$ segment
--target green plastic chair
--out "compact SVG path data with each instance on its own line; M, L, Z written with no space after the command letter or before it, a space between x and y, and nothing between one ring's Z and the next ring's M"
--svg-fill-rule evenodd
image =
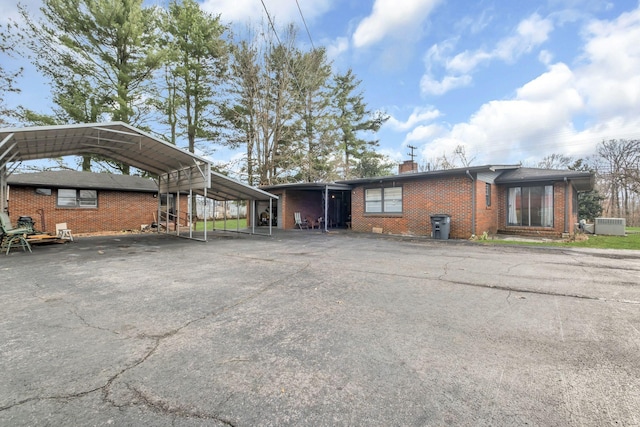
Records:
M16 245L19 244L26 253L27 248L31 254L32 251L30 243L26 239L26 235L32 231L28 228L14 228L8 215L4 212L0 212L0 230L2 233L1 250L6 250L6 254L8 255L11 249L12 245Z

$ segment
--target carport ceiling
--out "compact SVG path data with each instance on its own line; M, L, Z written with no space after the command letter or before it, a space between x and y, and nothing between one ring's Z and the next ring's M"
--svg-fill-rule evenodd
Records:
M4 160L15 155L12 161L22 161L42 159L73 155L95 155L111 159L157 175L193 165L194 161L207 164L207 160L187 152L171 144L164 142L125 123L115 122L114 123L86 124L6 129L0 131L0 140L3 144L0 152L6 155ZM13 137L5 141L12 133Z
M158 176L180 170L196 168L207 174L210 169L210 162L206 159L176 147L130 125L120 122L100 123L1 129L0 134L0 170L9 163L74 155L93 155L105 157L131 166ZM225 200L269 199L275 196L237 181L215 172L210 172L211 187L207 189L207 196L214 199Z

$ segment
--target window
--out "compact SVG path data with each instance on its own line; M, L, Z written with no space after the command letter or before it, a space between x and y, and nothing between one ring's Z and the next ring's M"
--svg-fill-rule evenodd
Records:
M58 189L57 196L57 205L60 207L81 207L86 208L97 207L97 191L95 190L62 189Z
M553 185L547 185L545 186L517 187L509 188L508 195L508 225L515 226L530 226L553 227Z
M491 184L487 183L485 185L485 190L486 206L489 207L491 206Z
M51 196L52 192L53 191L49 188L36 188L35 190L35 194L40 195Z
M402 213L402 187L390 187L386 188L374 188L365 190L365 213Z

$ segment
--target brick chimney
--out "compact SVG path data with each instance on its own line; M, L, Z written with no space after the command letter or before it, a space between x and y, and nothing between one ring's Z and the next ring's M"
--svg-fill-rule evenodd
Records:
M418 164L415 162L411 160L407 160L400 164L399 167L399 174L414 173L418 172Z

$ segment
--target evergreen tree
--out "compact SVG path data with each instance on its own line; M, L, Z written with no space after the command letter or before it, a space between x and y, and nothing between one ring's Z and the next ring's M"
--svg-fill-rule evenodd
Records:
M147 109L145 101L154 70L159 66L160 58L156 44L157 17L154 8L142 8L142 0L44 0L41 9L43 18L38 21L33 20L27 10L21 6L21 13L26 23L27 45L31 52L33 61L40 72L51 80L54 93L54 99L72 120L92 120L106 114L113 120L142 126ZM129 165L112 164L124 173L129 174ZM79 111L89 113L80 118Z
M3 60L0 64L0 125L7 123L5 118L12 116L12 113L5 104L5 93L17 93L20 91L17 84L17 79L22 73L22 68L13 71L6 69L2 66ZM5 25L0 24L0 57L14 57L16 53L15 50L16 43L20 40L20 34L15 32L13 26L9 24Z
M203 138L209 140L213 139L215 122L213 109L220 84L226 70L228 51L227 44L222 37L226 29L220 22L219 16L213 16L203 11L195 0L175 0L170 3L165 25L167 36L167 102L166 109L168 122L179 128L176 133L174 129L172 140L178 134L187 135L189 152L195 152L197 138ZM199 147L204 150L208 147Z
M258 142L258 101L261 91L261 67L259 61L259 54L256 44L242 41L232 48L232 60L231 64L229 96L228 102L220 105L221 114L228 130L224 136L224 144L232 148L237 148L244 145L246 150L245 164L244 169L249 185L253 185L257 182L255 169L257 165L254 153Z
M601 216L603 210L602 203L605 199L596 188L594 190L578 193L578 211L579 219L585 219L592 222L598 217ZM553 155L546 158L562 158L564 163L569 170L593 172L595 171L581 158L574 160L569 156Z
M297 118L297 128L299 132L291 154L298 172L296 181L317 182L335 179L333 172L336 166L331 162L335 148L335 134L331 119L331 113L330 109L331 95L329 84L331 73L331 67L326 57L325 49L317 49L309 52L296 51L292 64L294 75L294 92L297 96L295 109Z
M221 109L229 134L226 144L232 146L246 144L245 170L249 184L267 185L289 180L293 165L291 154L296 135L293 84L290 60L293 56L295 37L292 27L289 27L286 40L276 42L268 36L269 32L260 32L261 37L249 42L240 42L233 52L233 61L231 67L229 98L226 105Z
M366 140L361 137L363 132L377 132L384 123L388 120L389 116L381 112L372 112L367 109L363 93L359 91L360 79L358 81L350 68L345 74L339 74L334 77L333 98L336 122L339 136L339 150L343 159L343 178L349 178L353 176L351 168L370 151L379 145L377 140Z

